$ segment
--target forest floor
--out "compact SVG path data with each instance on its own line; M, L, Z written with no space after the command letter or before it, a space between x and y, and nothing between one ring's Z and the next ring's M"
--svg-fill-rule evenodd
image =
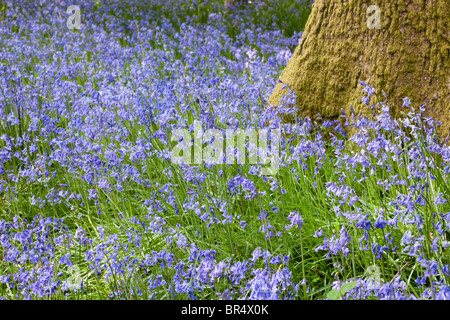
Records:
M39 1L25 1L20 5L0 5L0 299L309 299L450 299L450 150L435 139L432 119L425 119L405 102L405 110L411 111L405 119L393 122L387 106L377 103L375 90L366 85L360 95L376 112L372 118L355 121L349 114L345 125L357 127L360 132L349 139L339 121L316 123L301 117L292 104L296 101L293 93L277 106L267 107L267 99L299 40L311 8L294 1L276 2L223 12L222 1L111 1L107 7L99 1L79 1L79 21L76 9L63 1L41 5ZM239 136L226 141L226 133L236 134L244 129L251 138L237 149L227 144L239 141ZM223 155L241 155L242 164L223 162ZM294 123L281 123L282 115L295 113ZM175 150L187 160L178 164L173 157Z

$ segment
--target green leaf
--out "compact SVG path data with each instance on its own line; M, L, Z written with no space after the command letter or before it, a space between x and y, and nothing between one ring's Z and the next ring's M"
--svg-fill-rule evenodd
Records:
M327 297L331 300L337 300L341 297L341 293L338 291L333 289L329 293L328 291Z
M357 285L357 281L354 281L343 285L340 289L340 293L344 294L350 290L356 287Z

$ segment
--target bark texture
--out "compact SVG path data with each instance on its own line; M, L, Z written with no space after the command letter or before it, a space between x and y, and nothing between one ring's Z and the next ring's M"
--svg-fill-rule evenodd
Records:
M404 97L408 95L417 112L419 105L426 104L425 115L441 121L443 125L437 130L441 137L446 137L450 129L450 0L370 0L316 0L314 4L302 38L291 59L280 77L283 82L290 85L297 95L297 104L301 108L303 115L313 117L318 113L327 118L336 118L341 114L341 107L348 112L352 104L357 113L361 112L367 116L370 109L361 103L361 89L360 80L375 88L380 97L383 90L387 95L389 106L394 117L400 117L400 111L410 112L402 106ZM366 21L373 16L367 12L368 7L375 4L380 8L380 28L369 29ZM269 100L270 105L278 105L281 97L287 93L287 89L281 90L282 84L277 84Z

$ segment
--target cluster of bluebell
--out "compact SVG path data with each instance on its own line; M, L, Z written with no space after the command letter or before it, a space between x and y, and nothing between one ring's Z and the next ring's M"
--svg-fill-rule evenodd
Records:
M402 278L398 272L390 281L375 281L371 279L360 278L356 287L347 292L345 298L360 299L371 297L382 299L450 299L450 290L448 282L450 274L449 248L450 213L448 209L448 181L450 150L435 134L435 126L440 124L423 116L424 106L419 107L420 113L416 113L408 98L404 99L404 108L410 111L405 118L398 120L392 119L388 106L383 103L371 104L371 97L376 91L363 82L365 95L361 100L373 109L378 106L381 110L370 121L366 117L350 122L346 116L347 125L359 128L358 132L350 140L358 146L357 150L337 158L335 163L340 182L326 182L326 191L331 200L329 205L335 205L333 209L342 224L340 231L335 230L331 238L316 232L315 236L324 238L322 243L315 250L327 250L327 257L341 253L348 258L353 246L359 244L359 251L370 251L376 260L386 259L394 263L392 256L401 256L405 266L397 266L399 272L409 265L417 265L420 271L416 273L409 271L409 278ZM367 190L357 192L351 185L357 188L362 186L364 181L370 181L375 187L374 191L381 192L379 204L355 205ZM417 286L424 289L420 297L406 285L414 275L413 279ZM333 287L337 289L352 280L341 281L336 280ZM386 173L384 181L376 173L381 171ZM357 182L349 184L349 178ZM392 188L398 191L391 195ZM356 170L363 175L355 175Z
M183 1L110 1L108 6L80 0L82 29L68 30L66 24L68 2L23 1L20 6L7 0L0 17L5 22L0 25L0 153L0 291L3 299L73 298L216 299L274 299L323 298L322 275L329 290L338 290L351 280L358 283L341 297L345 299L450 299L449 284L450 205L449 201L450 150L434 137L433 121L414 111L406 98L403 109L412 111L402 120L392 120L387 105L373 103L375 90L363 82L364 101L374 112L373 118L342 115L346 126L355 127L356 133L348 139L339 120L320 123L297 116L293 91L276 106L267 107L266 101L301 34L287 38L273 26L256 25L246 12L232 11L225 14L207 3ZM258 164L172 164L172 133L179 128L194 134L194 121L202 123L206 129L282 129L277 176L264 176ZM381 269L379 281L365 275L365 268L373 264ZM292 124L281 123L283 114L296 118ZM320 267L313 264L316 260L325 261Z
M255 299L278 299L282 297L292 298L297 295L299 285L292 282L292 274L286 266L289 260L289 256L273 255L268 251L260 248L254 250L250 259L241 261L217 260L215 250L202 250L194 243L189 243L184 235L172 227L163 232L164 221L155 215L144 221L133 218L131 224L137 225L124 231L128 239L121 239L119 234L104 235L104 228L99 227L99 238L88 238L84 229L78 228L74 235L60 219L44 218L36 216L31 223L16 217L9 223L2 220L0 226L2 247L5 254L2 260L14 267L2 274L0 281L8 286L7 294L2 298L25 299L48 297L66 291L83 292L90 289L88 283L93 279L104 282L111 287L110 298L127 298L145 295L150 299L176 298L184 295L193 300L211 293L220 299L242 298ZM163 235L169 249L147 251L150 246L146 241L151 235ZM69 270L75 265L88 267L89 271L80 272L76 277L68 278Z

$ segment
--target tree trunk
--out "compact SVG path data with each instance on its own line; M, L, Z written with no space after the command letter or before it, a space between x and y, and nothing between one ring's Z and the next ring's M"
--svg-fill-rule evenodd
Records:
M417 113L420 105L425 104L425 115L440 121L443 125L437 130L441 137L446 137L450 128L450 11L450 0L377 0L373 1L355 0L316 0L301 40L292 57L279 79L294 89L297 96L297 104L301 109L304 116L314 117L317 113L327 118L337 118L342 108L348 112L352 104L357 114L369 115L370 109L361 103L362 95L360 81L365 82L376 89L378 95L382 97L382 90L386 93L391 113L394 117L399 117L402 110L407 114L410 110L402 107L404 96L409 97ZM278 83L269 100L270 105L279 105L280 98L287 93L287 89L281 90L282 84ZM375 3L380 9L373 11L374 7L368 8Z
M232 6L237 6L247 3L247 0L225 0L225 8L228 9Z

